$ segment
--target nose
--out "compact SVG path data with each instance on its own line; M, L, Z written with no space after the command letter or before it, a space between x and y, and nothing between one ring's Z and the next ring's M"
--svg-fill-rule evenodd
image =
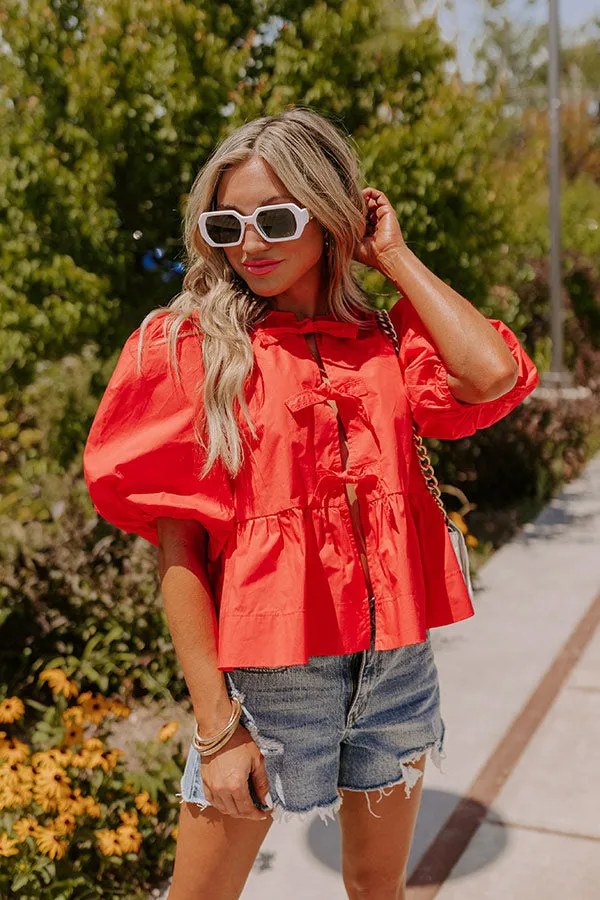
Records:
M241 247L246 255L252 255L258 250L268 248L269 244L252 223L246 223L244 234L242 240Z

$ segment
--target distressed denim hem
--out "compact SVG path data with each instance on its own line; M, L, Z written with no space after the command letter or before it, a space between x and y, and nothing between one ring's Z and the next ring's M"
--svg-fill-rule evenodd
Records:
M421 759L428 752L433 763L443 775L444 773L442 760L447 757L443 747L444 736L443 735L432 744L411 753L399 760L402 772L401 778L368 788L347 787L343 785L338 786L343 790L365 793L369 812L375 817L382 818L372 811L370 804L369 792L374 791L381 792L376 802L381 802L384 795L388 796L392 788L404 783L406 799L410 798L411 791L423 774L422 770L410 764ZM391 789L387 794L386 788Z

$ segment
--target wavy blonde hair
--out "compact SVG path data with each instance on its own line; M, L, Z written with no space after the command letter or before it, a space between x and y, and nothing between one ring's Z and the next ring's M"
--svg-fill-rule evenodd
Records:
M179 380L176 342L186 321L201 339L203 368L203 390L194 427L195 436L206 452L203 477L219 457L230 475L235 478L244 462L243 440L237 419L240 408L253 436L257 437L246 402L244 385L254 366L254 356L249 331L271 307L267 298L255 295L230 265L223 250L206 245L198 230L199 213L215 208L219 182L226 169L258 156L267 162L289 192L314 215L330 239L327 254L327 308L342 321L360 322L360 313L374 309L352 274L351 265L355 245L362 235L367 208L359 184L363 174L350 138L340 132L329 120L305 107L293 107L276 116L265 116L242 125L220 143L195 178L191 188L183 221L187 266L181 292L166 305L152 310L141 323L138 347L138 369L141 373L143 331L154 317L166 311L163 336L169 346L169 356ZM207 442L200 428L201 418L205 425Z

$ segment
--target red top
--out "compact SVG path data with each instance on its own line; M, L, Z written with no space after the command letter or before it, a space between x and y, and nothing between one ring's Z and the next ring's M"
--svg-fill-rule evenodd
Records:
M195 440L192 426L202 379L202 356L197 336L185 325L177 345L183 388L177 384L162 336L163 313L151 321L144 334L142 375L136 373L139 327L127 340L93 422L84 453L84 473L95 510L108 521L157 545L156 516L198 520L208 532L208 569L219 621L218 666L223 671L239 666L278 666L307 663L309 656L346 654L370 648L369 579L375 602L375 650L391 649L425 640L427 629L463 620L474 612L443 516L425 484L412 436L411 411L424 438L459 439L498 421L514 409L539 383L538 371L510 328L497 319L488 320L505 340L520 369L515 387L497 400L472 405L458 401L447 388L447 370L425 326L408 300L400 299L390 311L401 345L400 358L370 312L361 326L338 321L332 314L298 320L293 312L271 310L250 333L256 364L245 388L249 411L259 436L254 440L240 412L239 422L252 447L239 477L232 479L219 461L204 479L199 478L204 453ZM355 518L345 485L353 486L360 511ZM313 332L322 363L314 356Z

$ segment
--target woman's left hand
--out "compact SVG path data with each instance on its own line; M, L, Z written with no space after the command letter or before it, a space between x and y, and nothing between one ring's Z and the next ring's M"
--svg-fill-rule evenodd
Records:
M406 247L403 235L394 210L389 200L383 192L371 187L366 187L362 192L367 205L367 218L362 238L356 245L353 257L356 261L381 271L385 266L385 260L399 250Z

